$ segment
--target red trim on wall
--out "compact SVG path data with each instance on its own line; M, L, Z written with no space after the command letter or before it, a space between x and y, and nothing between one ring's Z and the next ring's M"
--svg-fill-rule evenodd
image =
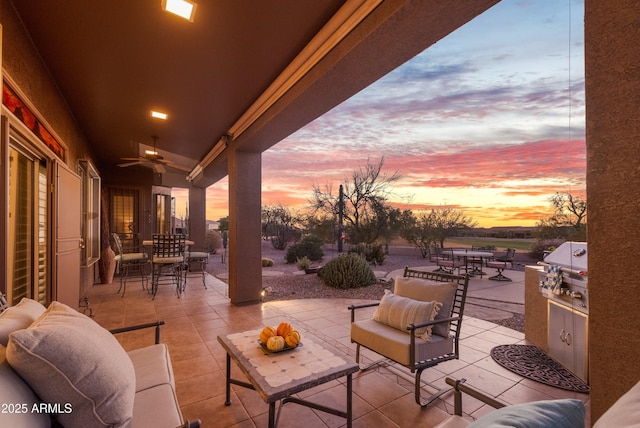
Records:
M29 108L20 98L12 88L4 80L2 91L2 103L22 122L49 148L60 158L66 162L66 150L51 134Z

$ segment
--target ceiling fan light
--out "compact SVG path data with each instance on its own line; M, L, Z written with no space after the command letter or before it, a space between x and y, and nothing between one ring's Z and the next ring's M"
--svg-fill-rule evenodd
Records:
M165 120L167 119L168 115L165 113L164 113L157 111L152 110L151 113L151 117L160 119Z
M177 15L193 23L196 8L197 4L191 1L187 0L162 0L162 8L166 11Z
M149 155L156 156L158 155L158 152L154 150L145 150L145 155Z

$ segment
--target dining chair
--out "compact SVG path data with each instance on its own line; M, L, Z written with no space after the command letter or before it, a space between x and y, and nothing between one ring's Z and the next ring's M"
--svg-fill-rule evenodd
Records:
M488 278L491 280L500 281L511 281L513 280L503 275L503 271L512 267L515 254L516 250L513 248L507 248L506 255L497 257L493 260L488 260L485 265L488 267L497 269L497 275Z
M146 267L150 262L147 252L125 252L122 242L118 233L112 233L111 235L113 244L115 248L116 273L120 276L120 285L118 292L122 291L122 297L124 297L126 290L126 285L129 274L129 270L133 268L138 270L141 277L143 290L147 288L148 278Z
M175 285L176 293L179 298L184 290L186 279L182 277L185 266L185 235L169 234L154 234L152 238L152 294L155 299L160 282L171 283Z
M187 272L192 272L192 266L194 265L198 266L198 271L201 273L202 277L203 286L207 289L206 280L206 266L208 262L209 256L209 252L205 251L195 251L190 247L186 253L185 256L187 268Z
M453 274L456 269L460 275L460 269L466 265L463 259L455 256L453 253L453 249L449 248L445 248L441 250L441 256L436 261L438 268L433 272L443 272Z

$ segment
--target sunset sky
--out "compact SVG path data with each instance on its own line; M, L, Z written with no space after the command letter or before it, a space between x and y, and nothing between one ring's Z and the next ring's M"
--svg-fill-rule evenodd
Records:
M263 154L262 205L281 204L301 209L308 204L313 184L331 185L335 191L357 169L366 165L367 157L376 162L383 155L385 159L383 171L391 174L398 171L403 177L394 187L397 196L391 202L396 207L423 210L445 206L456 207L475 219L480 226L529 226L550 213L549 197L555 193L567 191L584 197L586 185L583 0L503 0L499 4L348 100L284 140ZM228 215L226 178L207 190L207 219L216 219ZM178 217L184 212L184 193L176 192Z

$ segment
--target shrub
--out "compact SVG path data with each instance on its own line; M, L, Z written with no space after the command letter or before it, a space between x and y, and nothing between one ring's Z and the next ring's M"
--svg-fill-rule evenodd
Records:
M311 266L311 261L310 259L306 257L302 257L297 260L296 264L299 270L305 270L310 268Z
M262 258L262 267L271 267L274 265L274 261L272 259L266 258Z
M323 242L320 238L310 235L303 238L300 242L289 247L285 256L286 263L296 263L298 259L305 257L312 261L317 261L322 259L323 255L322 246Z
M529 255L536 260L541 261L543 260L544 254L545 252L554 250L564 241L555 239L551 240L541 240L543 239L537 241L531 246L529 251Z
M336 288L346 289L362 287L371 285L376 282L376 278L370 267L368 262L362 257L355 253L346 253L328 262L323 268L321 272L321 278L326 285Z
M359 254L360 256L364 257L367 262L372 263L379 265L383 264L384 260L386 256L384 247L380 244L376 243L369 244L365 243L361 243L350 246L348 252L353 253Z
M209 230L205 236L204 245L204 250L211 254L215 254L218 249L222 247L222 236L220 232L215 230Z

